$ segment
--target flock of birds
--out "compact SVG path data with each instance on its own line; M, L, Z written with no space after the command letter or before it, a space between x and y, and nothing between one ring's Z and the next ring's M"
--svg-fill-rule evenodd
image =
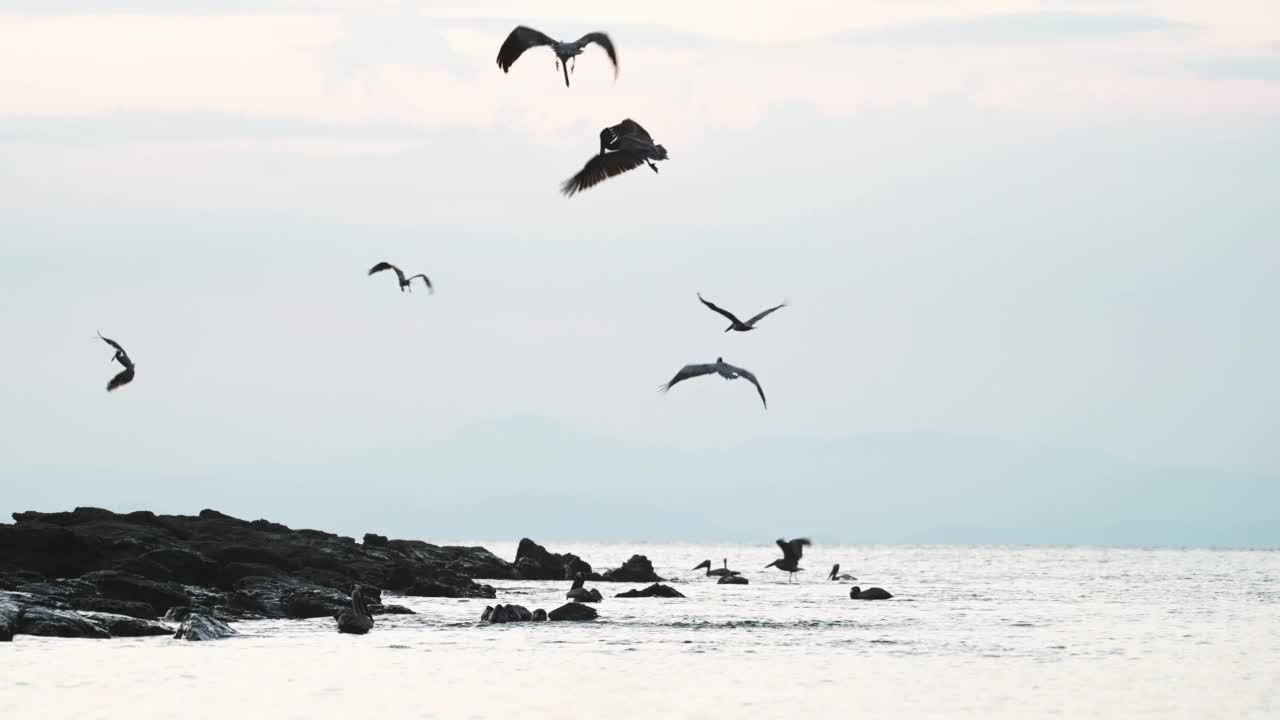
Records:
M374 622L361 586L356 583L351 593L351 607L343 609L336 617L338 632L363 635L373 628ZM799 564L804 548L813 544L807 537L788 540L780 538L775 541L783 553L783 557L766 565L765 569L772 567L788 573L787 583L792 583L795 574L804 570ZM705 576L719 578L718 584L749 584L739 571L729 569L725 557L720 568L713 568L710 560L704 560L690 570L705 570ZM565 597L574 602L601 602L604 598L598 589L585 588L585 578L582 572L577 572ZM865 589L855 585L850 589L849 598L860 600L875 600L890 599L894 595L879 587L872 587ZM840 572L840 565L836 562L828 573L827 581L848 582L858 580L853 575Z
M655 142L649 132L638 123L629 118L599 132L600 149L577 173L562 184L561 193L572 196L613 177L647 164L654 172L658 172L656 162L668 159L667 148ZM541 32L525 26L517 26L508 36L499 49L497 63L505 74L529 48L548 47L555 54L557 71L563 70L566 88L578 56L591 44L600 45L613 65L616 80L618 70L618 56L612 40L604 32L589 32L575 41L565 42L556 40ZM765 409L768 403L758 378L748 370L731 364L718 357L714 363L698 363L685 365L667 382L659 388L664 392L679 383L692 378L715 374L727 380L743 378L754 385ZM724 331L746 332L756 329L756 325L767 316L785 306L785 302L762 311L745 321L702 297L699 292L698 298L705 306L726 318L731 323ZM115 350L113 359L124 368L107 383L107 391L113 391L134 381L135 365L119 343L102 336L98 336ZM429 292L435 292L430 279L423 273L406 276L405 272L390 262L382 261L370 268L368 276L388 270L394 271L401 292L412 291L413 280L420 278Z

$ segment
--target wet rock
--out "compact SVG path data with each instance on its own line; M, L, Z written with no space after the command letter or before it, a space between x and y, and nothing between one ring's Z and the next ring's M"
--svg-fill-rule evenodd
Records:
M152 563L166 569L172 576L175 581L185 585L215 586L219 575L218 566L213 560L198 552L182 548L170 547L146 552L139 557L140 561Z
M372 615L408 615L417 614L413 610L403 606L394 604L377 604L375 605L370 605L369 609Z
M587 621L597 619L598 613L596 609L587 605L576 603L568 603L548 613L548 619L551 621Z
M889 599L894 596L884 589L877 587L873 587L863 590L858 586L853 586L850 591L850 598L862 600L877 600Z
M469 581L461 582L439 579L425 580L415 581L413 585L403 589L403 595L422 597L478 598L491 599L496 598L496 592L493 587L486 585L478 585Z
M106 628L86 617L73 611L28 606L24 608L18 625L18 634L48 637L72 638L105 639L111 637Z
M152 620L160 616L151 604L139 601L119 600L101 597L83 597L72 599L69 603L70 608L85 612L94 612L129 617L144 620Z
M171 636L175 630L171 627L153 620L109 613L93 612L81 613L97 624L105 628L111 637Z
M0 594L0 642L12 641L13 635L17 633L21 617L23 613L23 605L16 598L10 597L6 594Z
M548 621L548 613L543 609L540 608L533 611L532 616L532 620L536 622L543 622Z
M203 641L221 639L237 635L236 631L224 622L208 615L193 613L186 617L174 635L174 639L182 639L192 641Z
M191 615L192 609L188 606L178 606L169 608L163 617L163 620L169 622L181 622Z
M269 618L307 619L321 617L333 617L350 603L350 596L332 588L324 588L287 577L272 578L253 576L242 579L237 585L233 601L236 607Z
M523 606L512 604L504 605L500 604L492 607L487 607L482 614L481 621L494 624L517 622L527 622L533 620L533 613Z
M528 538L523 538L518 545L514 570L515 577L528 580L572 580L580 571L587 580L599 580L600 576L592 571L591 565L572 553L558 554L550 551Z
M724 584L745 585L749 584L748 579L742 576L722 576L717 582L717 584Z
M684 598L685 596L677 590L667 585L659 584L655 583L641 590L632 590L617 594L615 597L622 598L635 598L650 597L673 598Z
M190 597L179 585L172 583L161 583L132 574L109 570L86 573L81 579L92 583L103 597L116 600L148 603L154 608L151 617L159 617L168 607L190 603Z
M644 555L634 555L619 568L605 571L602 577L604 581L617 582L663 582L662 578L655 573L651 562Z

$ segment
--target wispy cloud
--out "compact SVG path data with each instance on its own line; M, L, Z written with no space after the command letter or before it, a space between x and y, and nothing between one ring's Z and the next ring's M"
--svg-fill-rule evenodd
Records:
M1057 11L1039 11L1007 14L970 16L890 25L875 29L856 30L842 35L848 41L932 45L1011 45L1030 46L1138 33L1161 32L1192 29L1187 24L1155 16Z

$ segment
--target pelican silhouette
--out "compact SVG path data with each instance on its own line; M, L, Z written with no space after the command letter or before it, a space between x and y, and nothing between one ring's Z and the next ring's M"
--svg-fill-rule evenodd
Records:
M658 168L654 162L668 159L668 153L665 147L654 142L650 134L636 122L628 118L616 125L605 128L600 133L600 152L589 160L579 172L562 184L561 191L567 196L571 196L603 181L646 164L657 174Z
M828 580L833 581L855 581L857 578L847 573L839 574L840 566L837 562L833 567L828 576Z
M705 560L691 570L694 570L706 568L706 576L735 576L741 574L737 571L732 571L727 568L727 558L722 560L723 564L723 568L711 569L711 560Z
M601 593L596 589L587 590L584 586L585 578L582 572L577 572L570 590L566 594L566 599L572 600L578 602L601 602L603 598Z
M135 365L119 343L103 336L98 331L97 336L114 349L115 353L112 359L120 364L124 369L109 381L106 388L108 392L112 391L132 381L135 375Z
M422 278L423 282L430 292L433 292L433 287L428 277L424 274L417 274L406 278L404 272L394 265L388 262L383 261L370 268L367 274L371 276L376 273L390 269L394 271L398 279L400 289L403 293L408 288L411 292L411 281L415 278Z
M602 32L591 32L572 42L557 41L541 32L525 26L518 26L511 31L502 45L497 56L497 64L505 74L521 55L531 47L549 46L556 56L556 66L558 71L563 66L566 87L569 87L569 75L573 68L570 63L576 64L576 56L582 53L586 46L594 42L604 49L613 65L615 80L618 73L618 61L616 51L612 42L608 35Z
M740 320L732 313L719 307L713 303L703 298L699 293L698 298L707 307L725 317L732 323L724 332L734 331L745 332L755 329L755 324L777 310L787 306L786 302L767 309L761 312L744 322Z
M756 377L748 370L725 363L722 357L718 357L715 363L703 364L690 364L685 366L668 382L659 388L664 392L683 380L708 374L717 373L726 379L731 380L740 377L745 378L755 386L765 408L767 409L767 402L762 389Z
M370 631L374 624L360 585L355 584L351 593L351 607L344 609L336 616L338 633L363 635Z
M790 541L780 538L775 541L782 551L784 556L781 560L775 560L765 567L776 567L780 570L789 572L788 582L791 582L795 573L804 570L797 565L803 554L803 547L811 545L811 541L806 538L797 538Z
M877 587L873 587L863 590L858 586L851 587L850 596L851 599L873 600L890 599L894 596L884 589Z

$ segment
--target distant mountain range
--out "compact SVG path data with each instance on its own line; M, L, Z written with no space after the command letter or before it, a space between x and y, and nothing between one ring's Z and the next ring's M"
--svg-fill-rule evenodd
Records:
M404 453L370 449L341 463L289 471L290 478L210 485L189 502L167 492L159 511L192 513L207 505L244 518L273 517L292 525L330 529L358 536L367 531L426 540L533 537L541 542L584 541L766 541L778 536L807 535L827 543L1067 544L1280 548L1280 478L1222 471L1142 465L1093 451L1034 448L986 438L932 433L869 434L834 440L778 439L713 450L655 448L583 433L544 419L515 419L479 424ZM50 511L88 504L118 507L100 497L67 499L65 507L16 508ZM118 509L138 510L138 491L128 497Z

